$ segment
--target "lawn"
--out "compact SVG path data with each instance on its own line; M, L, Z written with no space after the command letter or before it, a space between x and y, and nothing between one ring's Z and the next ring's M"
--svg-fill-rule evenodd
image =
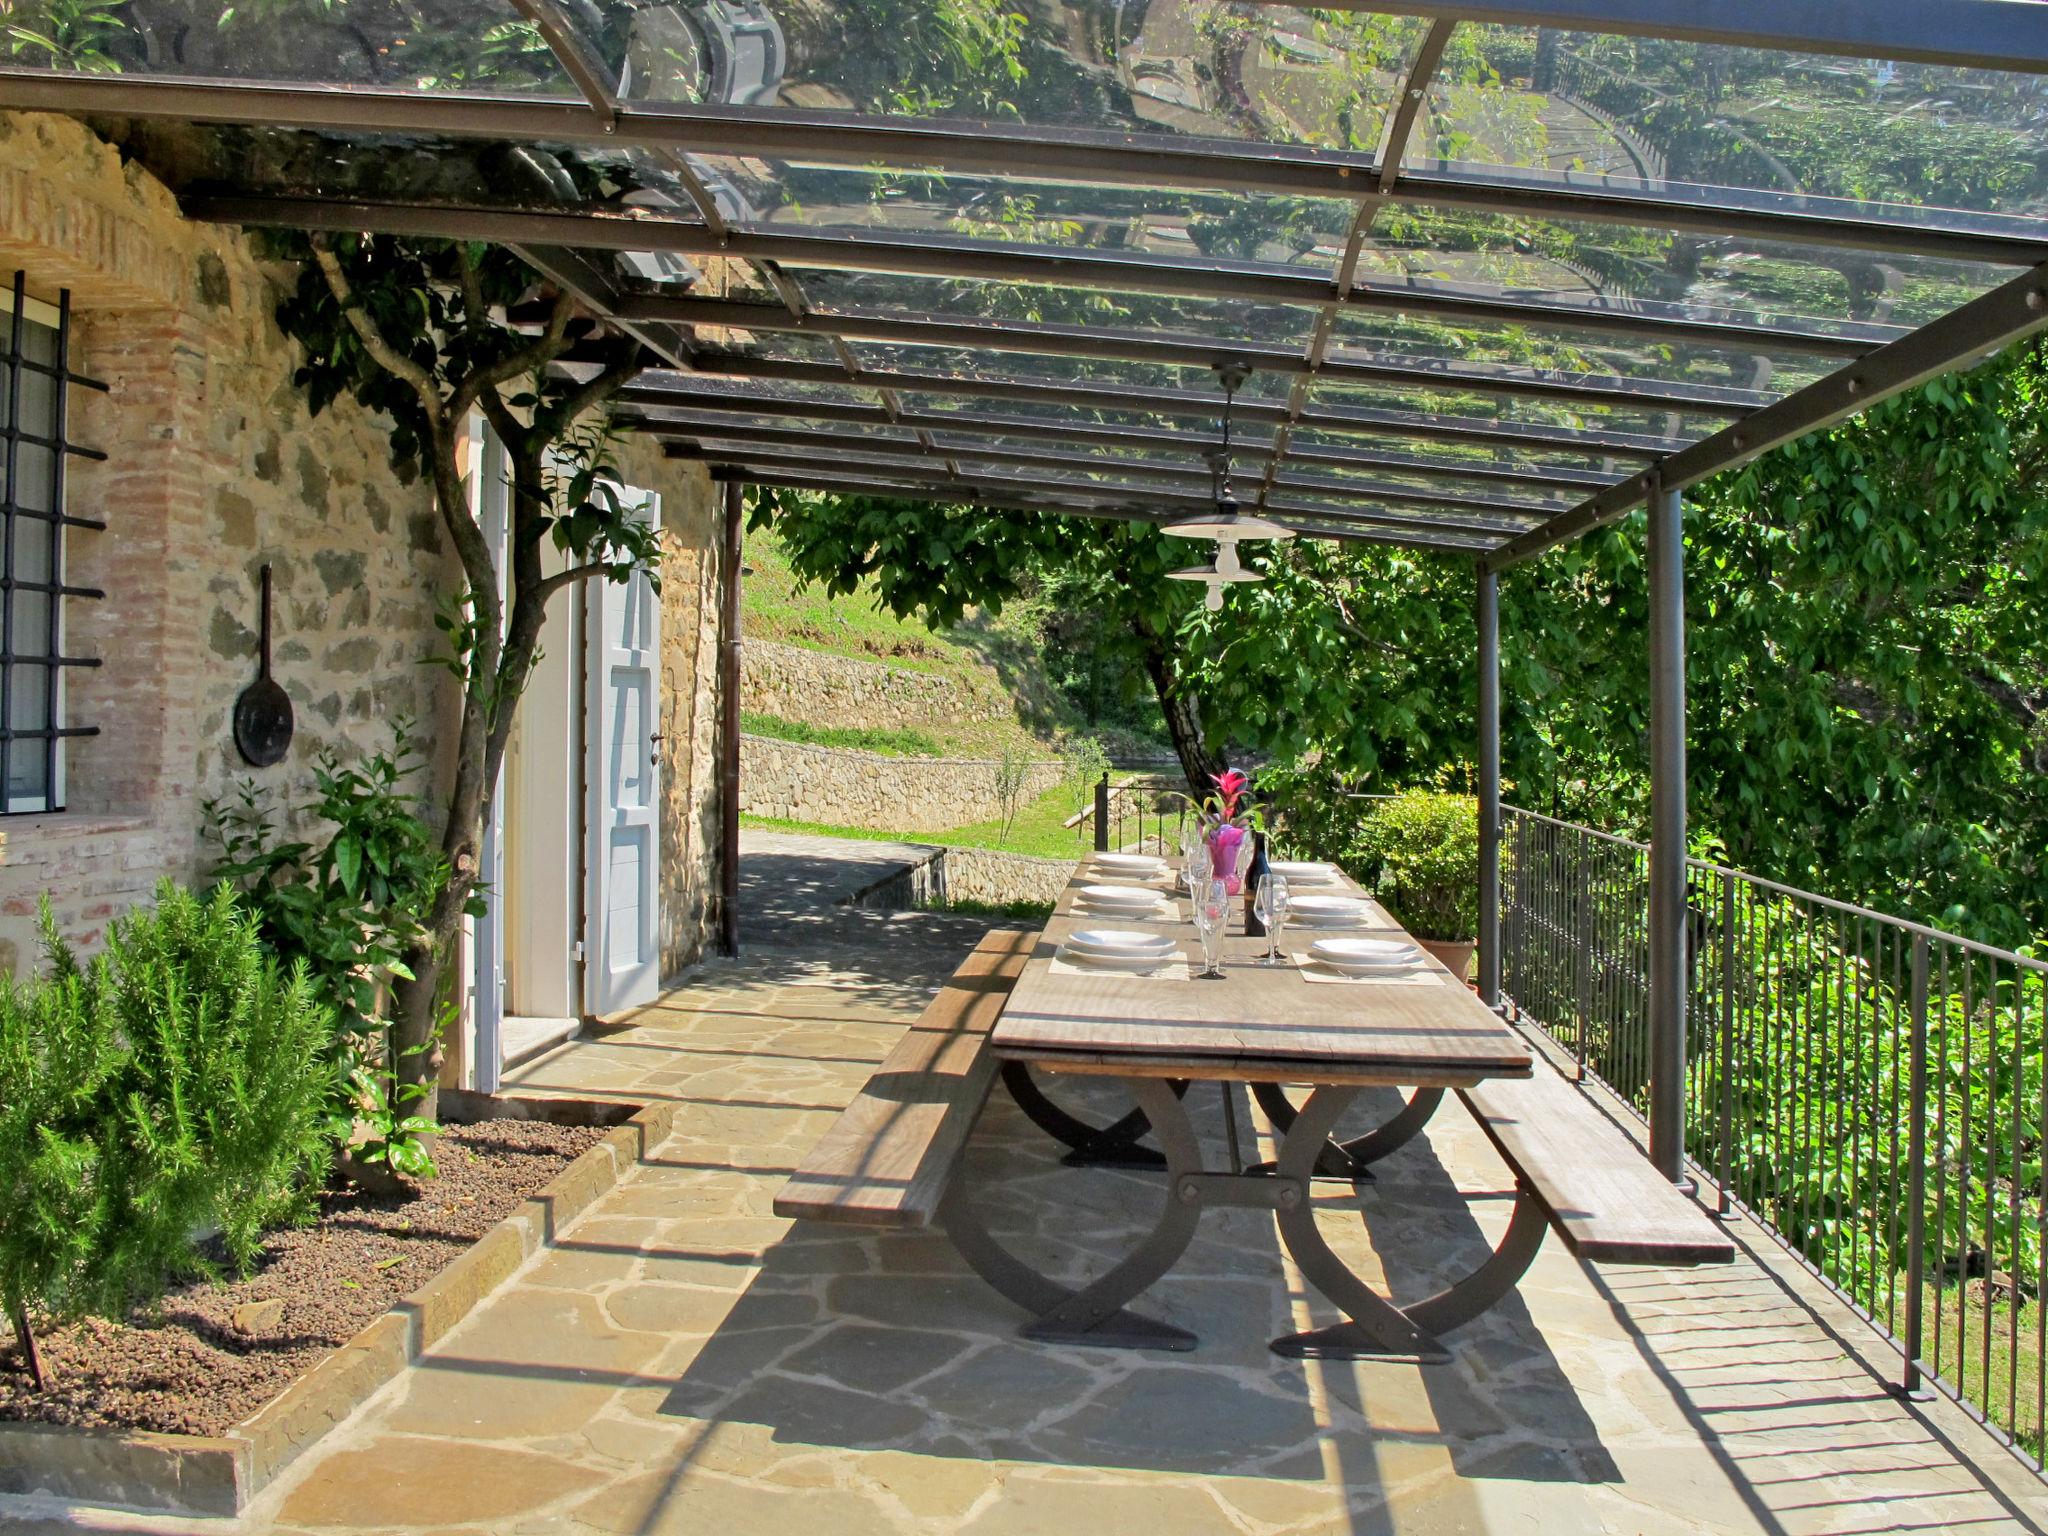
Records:
M932 733L914 728L818 726L745 710L741 716L741 729L749 734L803 744L864 751L889 756L912 757L942 757L947 750Z
M854 827L743 815L741 824L762 829L868 840L893 840L990 849L1052 858L1078 858L1092 847L1092 832L1086 823L1070 829L1061 823L1080 806L1074 788L1063 784L1022 805L1006 837L999 818L934 832L890 829L885 827Z

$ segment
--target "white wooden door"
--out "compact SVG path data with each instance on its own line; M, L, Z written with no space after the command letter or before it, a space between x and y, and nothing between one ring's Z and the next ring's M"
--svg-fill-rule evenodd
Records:
M652 1001L659 987L660 882L658 754L660 709L660 615L658 595L644 574L622 583L594 579L586 583L588 765L585 1008L592 1015L609 1014ZM640 516L658 525L659 497L627 488L624 497L641 499Z

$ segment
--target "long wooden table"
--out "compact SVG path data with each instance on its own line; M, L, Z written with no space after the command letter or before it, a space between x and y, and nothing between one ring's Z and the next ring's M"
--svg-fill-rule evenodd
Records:
M1315 1227L1309 1181L1319 1172L1349 1172L1413 1135L1447 1089L1530 1074L1533 1060L1526 1044L1441 965L1424 957L1426 981L1374 981L1357 985L1313 984L1294 967L1261 966L1267 940L1244 936L1239 898L1223 947L1224 977L1200 978L1200 941L1180 899L1177 920L1143 923L1082 911L1077 896L1085 884L1128 883L1085 859L1075 871L989 1039L1011 1085L1036 1119L1051 1104L1027 1079L1031 1070L1117 1079L1138 1107L1113 1127L1087 1127L1061 1110L1040 1123L1087 1149L1067 1128L1079 1128L1098 1151L1127 1148L1150 1129L1167 1173L1165 1206L1154 1229L1125 1259L1091 1284L1076 1289L1053 1283L994 1246L982 1222L965 1218L948 1227L981 1273L1010 1278L1001 1288L1039 1315L1025 1334L1046 1341L1173 1349L1192 1348L1193 1335L1127 1310L1183 1253L1207 1204L1273 1209L1283 1241L1306 1277L1358 1325L1347 1337L1365 1347L1331 1347L1327 1332L1275 1340L1280 1354L1445 1358L1434 1338L1343 1266ZM1280 1156L1266 1166L1210 1169L1179 1097L1193 1081L1251 1085L1282 1133ZM1055 970L1058 948L1076 928L1134 926L1173 930L1191 964L1189 980ZM1364 1087L1379 1085L1415 1090L1403 1115L1340 1152L1328 1140L1335 1123ZM1368 899L1368 921L1346 935L1407 938L1404 930L1348 880L1314 888ZM1288 924L1282 948L1299 952L1326 930ZM1310 1099L1297 1111L1278 1090L1283 1083L1310 1086Z

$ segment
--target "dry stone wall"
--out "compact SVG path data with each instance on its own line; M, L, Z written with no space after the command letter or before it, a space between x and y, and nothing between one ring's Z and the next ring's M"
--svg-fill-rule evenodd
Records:
M876 663L778 642L746 639L742 655L742 709L817 726L859 726L873 728L902 728L1000 720L1013 716L1014 704L993 685Z
M745 814L842 826L874 828L895 832L934 832L996 817L1003 811L997 793L997 761L976 759L899 758L788 742L744 733L741 742L741 809ZM1028 801L1059 784L1068 770L1058 759L1030 763L1021 799Z

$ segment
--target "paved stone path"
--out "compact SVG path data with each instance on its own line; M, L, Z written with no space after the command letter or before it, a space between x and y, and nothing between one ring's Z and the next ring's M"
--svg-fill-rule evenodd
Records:
M1550 1242L1515 1299L1454 1336L1455 1361L1439 1367L1281 1362L1265 1349L1271 1335L1335 1319L1284 1261L1268 1216L1212 1212L1184 1266L1146 1298L1151 1310L1202 1335L1198 1352L1176 1356L1035 1347L1016 1338L1016 1314L969 1275L939 1236L791 1226L769 1212L776 1187L982 928L977 922L812 908L800 933L758 933L742 961L709 965L657 1005L520 1071L522 1089L677 1099L687 1107L677 1135L436 1349L289 1472L239 1524L81 1516L92 1529L354 1535L373 1532L862 1536L1395 1533L1982 1533L2043 1530L2045 1489L1952 1408L1908 1409L1885 1392L1875 1337L1771 1256L1712 1271L1585 1270ZM1421 1295L1501 1232L1508 1206L1505 1171L1462 1112L1449 1109L1362 1194L1319 1185L1325 1227L1342 1251L1401 1295ZM1081 1273L1131 1242L1158 1187L1140 1174L1070 1170L1000 1096L977 1132L967 1166L1003 1234L1055 1272ZM764 903L842 886L813 848L749 871ZM1223 1121L1214 1089L1201 1092L1198 1117L1219 1156Z

